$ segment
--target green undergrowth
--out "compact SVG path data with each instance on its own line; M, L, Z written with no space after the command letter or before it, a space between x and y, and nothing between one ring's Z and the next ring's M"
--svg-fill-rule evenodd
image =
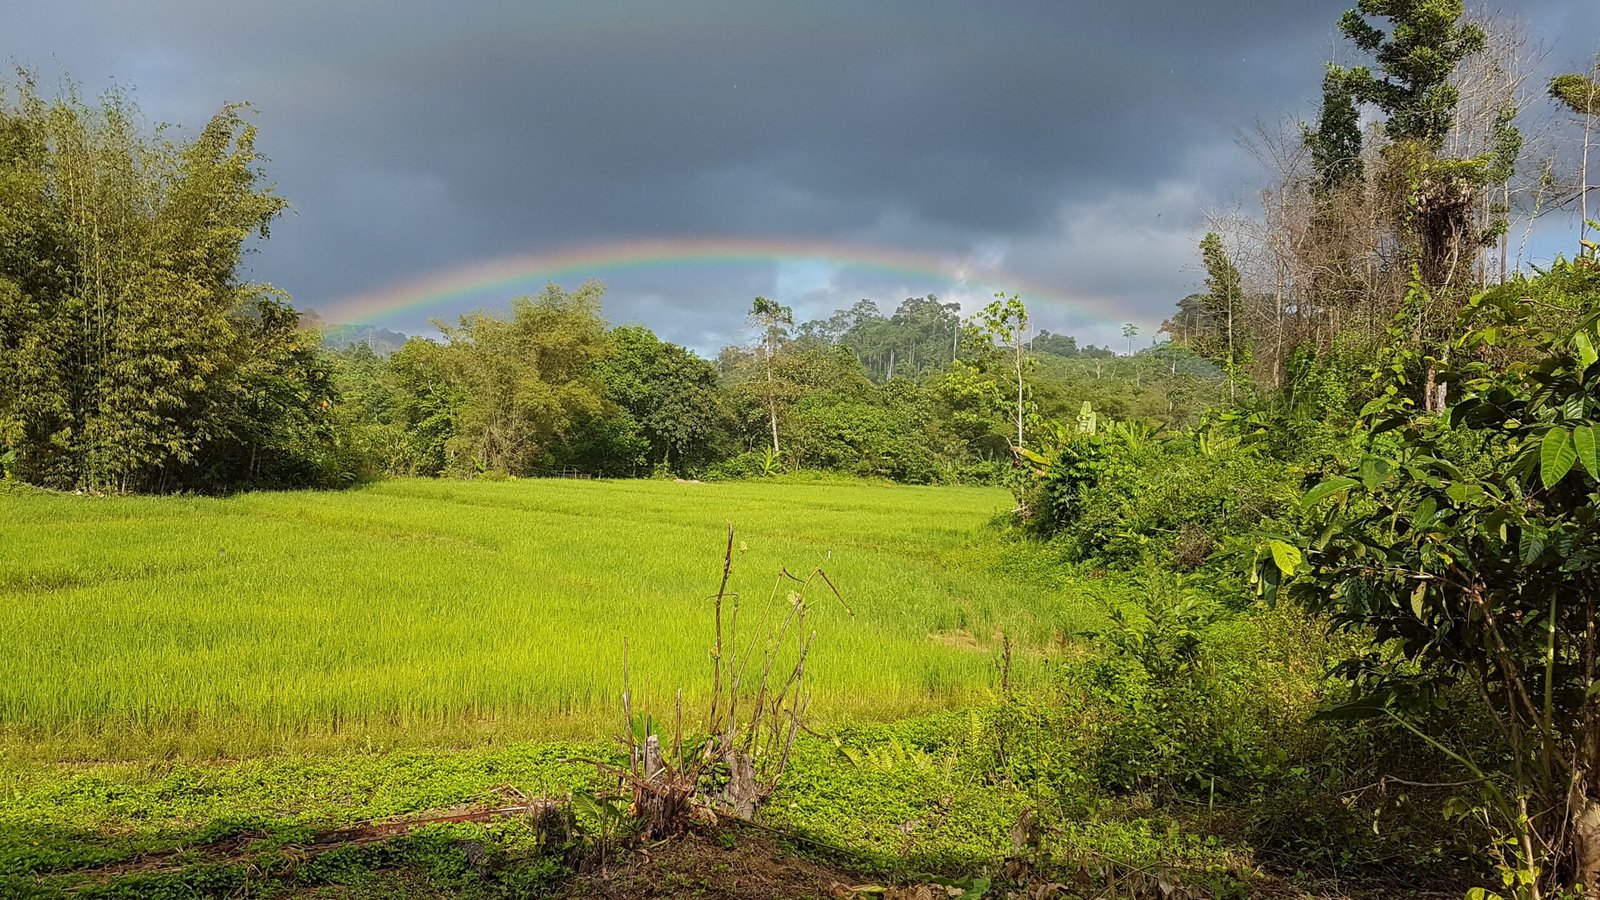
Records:
M559 797L601 786L594 765L577 760L594 757L606 748L557 744L524 744L459 752L406 752L228 762L73 765L8 764L0 768L0 896L87 891L88 896L181 896L225 894L247 883L285 889L322 883L361 884L396 866L422 873L429 884L445 879L451 887L493 887L470 861L466 846L477 843L489 856L521 859L517 870L547 871L529 852L541 838L525 817L488 823L431 825L401 837L310 854L318 835L371 820L467 807L493 808L514 804L516 796Z
M802 853L866 878L1017 877L1020 871L1100 885L1109 877L1155 872L1220 896L1236 895L1285 865L1332 876L1456 871L1468 862L1440 827L1439 796L1360 790L1361 772L1386 753L1399 772L1438 765L1425 752L1380 729L1333 728L1309 720L1327 690L1321 661L1328 653L1314 624L1282 611L1227 615L1187 592L1162 594L1113 581L1105 585L1106 626L1051 654L1015 653L1006 690L967 709L884 723L857 722L798 742L785 779L765 807L760 822ZM317 853L315 836L360 822L460 808L504 806L517 796L560 797L607 788L591 761L614 752L600 744L514 743L460 750L281 756L229 762L45 763L16 758L0 762L0 895L54 896L73 890L90 896L305 895L325 888L338 896L520 896L558 890L573 860L525 817L484 824L436 825L393 839Z
M5 793L0 799L0 896L186 897L191 896L297 896L318 886L339 887L338 896L382 896L514 896L557 890L570 869L528 819L430 826L397 838L315 853L316 835L368 820L474 805L501 806L510 786L530 796L558 796L601 788L594 766L574 760L606 752L604 747L533 744L456 753L417 752L231 763L12 767L4 772ZM1015 832L1034 802L1025 786L998 783L981 770L982 732L993 711L970 711L896 723L845 728L831 740L802 739L785 783L767 805L762 821L798 852L868 876L910 878L929 873L994 873L1021 851ZM1026 851L1048 859L1085 858L1096 852L1119 859L1186 864L1223 873L1234 867L1242 849L1174 824L1108 808L1106 814L1055 831Z

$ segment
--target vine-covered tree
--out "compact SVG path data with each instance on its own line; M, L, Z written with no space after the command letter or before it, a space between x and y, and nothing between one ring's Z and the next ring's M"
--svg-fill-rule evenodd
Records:
M1203 356L1219 364L1225 371L1230 398L1236 397L1238 373L1245 361L1245 344L1242 333L1245 319L1245 294L1242 276L1230 256L1220 235L1212 231L1201 240L1200 247L1206 275L1206 293L1195 296L1190 310L1186 311L1180 306L1191 347Z
M1329 75L1356 99L1376 106L1387 115L1385 131L1396 142L1416 142L1438 153L1453 125L1460 93L1450 78L1463 59L1486 48L1487 35L1480 25L1463 21L1463 0L1359 0L1355 9L1348 11L1340 21L1340 30L1357 48L1373 56L1382 74L1375 74L1365 65L1348 69L1330 66ZM1369 16L1390 20L1388 32L1368 21Z
M1353 82L1359 81L1360 75L1331 64L1324 73L1323 96L1316 127L1306 131L1305 140L1312 153L1312 165L1316 175L1318 189L1323 192L1336 191L1359 182L1364 172L1362 130Z
M1486 146L1466 148L1465 155L1449 155L1446 144L1455 126L1462 94L1453 78L1464 61L1486 49L1489 38L1483 26L1465 19L1463 0L1362 0L1340 20L1341 31L1358 49L1372 56L1379 69L1329 67L1323 109L1333 102L1334 122L1313 148L1322 150L1324 166L1337 162L1325 154L1342 153L1351 136L1344 96L1374 106L1385 115L1384 130L1391 143L1384 148L1383 188L1395 225L1430 303L1415 317L1415 339L1437 357L1447 353L1448 333L1474 270L1471 258L1496 241L1507 226L1505 209L1495 210L1490 222L1483 222L1484 188L1510 180L1523 144L1514 122L1518 109L1510 97L1493 107ZM1439 412L1445 403L1444 388L1436 383L1436 365L1429 362L1422 389L1425 408ZM1368 18L1387 19L1386 30Z

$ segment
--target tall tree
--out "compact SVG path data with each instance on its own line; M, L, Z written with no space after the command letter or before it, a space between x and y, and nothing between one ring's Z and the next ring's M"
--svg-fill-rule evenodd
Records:
M959 304L942 302L934 295L904 299L891 316L884 316L876 303L863 298L847 310L839 310L827 319L806 322L798 329L797 340L814 340L849 348L872 377L881 381L891 380L896 374L907 375L914 381L919 381L952 362L958 354L961 322Z
M393 408L389 421L400 429L400 451L390 467L401 474L439 476L449 470L464 401L462 379L456 377L451 351L435 341L412 337L390 358L386 374L387 389L391 392Z
M957 303L940 301L936 295L906 298L895 310L889 321L896 332L896 343L904 346L908 362L906 366L917 380L953 362L959 350L958 340L961 322L960 307Z
M0 440L10 446L19 476L45 485L112 491L221 487L265 473L271 460L319 452L312 445L272 446L260 442L289 438L253 417L288 412L311 423L330 400L325 377L304 364L307 348L296 344L296 316L279 293L241 278L243 244L267 231L286 204L264 182L247 107L227 105L187 142L146 134L136 108L126 96L113 91L93 106L75 96L46 102L25 74L0 97ZM243 469L231 467L240 457L223 447L253 441ZM274 400L258 405L259 390L270 383Z
M1205 336L1205 343L1199 348L1203 355L1210 349L1209 357L1220 362L1224 366L1231 400L1237 397L1237 374L1240 367L1240 345L1239 336L1244 298L1243 282L1239 271L1230 257L1219 234L1212 232L1203 237L1200 247L1206 272L1205 319L1215 331Z
M1577 192L1580 210L1580 243L1586 238L1590 220L1589 216L1588 195L1593 187L1590 183L1590 160L1595 135L1600 132L1600 58L1588 73L1568 73L1554 77L1549 84L1549 94L1579 117L1582 124L1579 181Z
M984 334L1008 349L1013 371L1015 402L1014 408L1016 437L1015 448L1020 449L1025 446L1025 365L1027 354L1027 339L1030 327L1028 312L1019 295L997 292L993 301L980 311L977 318Z
M513 298L509 319L478 312L462 316L456 325L437 323L445 336L448 370L460 402L456 412L456 431L448 445L452 468L459 472L495 471L518 475L536 471L556 441L579 420L600 415L606 408L596 368L609 351L599 305L604 286L591 280L570 293L551 283L538 298Z
M781 454L778 420L778 392L774 368L778 352L794 324L792 308L758 295L753 302L747 319L758 332L758 339L764 362L766 386L766 395L773 455Z
M1305 140L1312 153L1312 163L1316 174L1319 191L1335 191L1360 181L1364 171L1362 152L1363 143L1360 118L1353 85L1360 83L1360 75L1331 64L1324 73L1323 96L1316 128L1306 131Z
M709 461L725 428L721 401L717 393L716 367L679 345L661 341L652 331L641 326L622 326L611 331L612 354L601 364L599 376L605 387L605 396L636 421L649 445L650 461L668 464L682 473L692 464Z
M1358 101L1371 104L1386 115L1384 129L1392 144L1385 148L1385 194L1390 198L1392 213L1430 303L1416 318L1416 340L1427 348L1429 360L1448 353L1448 333L1467 292L1462 289L1474 271L1473 258L1504 234L1504 214L1485 225L1480 219L1484 187L1509 181L1523 142L1514 122L1517 107L1509 101L1494 107L1486 144L1455 156L1446 153L1446 142L1456 124L1461 93L1454 79L1462 62L1486 49L1489 37L1482 26L1464 19L1463 0L1362 0L1340 20L1341 31L1358 49L1372 55L1379 69L1330 67L1329 76ZM1422 390L1425 408L1436 413L1445 405L1445 388L1437 383L1437 363L1428 362ZM1369 21L1369 17L1387 20L1387 30Z
M1054 334L1047 330L1041 330L1032 342L1032 351L1043 354L1050 354L1069 358L1078 356L1080 352L1075 336L1069 335Z
M1340 31L1359 49L1372 55L1380 68L1381 76L1364 66L1347 69L1331 66L1328 73L1356 99L1373 104L1386 114L1385 131L1396 142L1416 142L1438 153L1453 125L1460 93L1450 79L1461 60L1486 48L1487 36L1481 25L1463 21L1463 0L1358 0L1357 7L1347 12L1340 22ZM1369 16L1389 19L1389 32L1368 21Z

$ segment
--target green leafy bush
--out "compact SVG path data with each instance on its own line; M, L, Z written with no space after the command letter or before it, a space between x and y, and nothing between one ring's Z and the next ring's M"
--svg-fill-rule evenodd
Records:
M738 480L762 477L766 474L766 455L771 453L770 447L763 450L749 450L709 466L699 476L706 480Z
M830 395L818 395L805 398L797 404L790 421L789 447L802 467L832 470L865 476L884 477L907 483L925 483L935 480L937 475L934 456L916 424L902 409Z
M1095 426L1063 431L1055 447L1036 455L1036 478L1024 486L1021 500L1030 513L1027 530L1064 544L1074 559L1129 565L1149 556L1179 568L1194 568L1205 562L1229 537L1250 531L1292 507L1291 468L1235 436L1213 430L1156 437L1151 431L1124 423Z

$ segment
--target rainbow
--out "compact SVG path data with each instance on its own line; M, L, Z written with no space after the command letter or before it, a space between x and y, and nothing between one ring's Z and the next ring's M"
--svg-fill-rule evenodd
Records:
M693 237L637 240L588 245L541 253L516 254L466 264L370 292L337 299L320 311L328 321L352 324L381 324L406 315L446 310L497 295L499 299L539 290L546 283L605 277L609 274L641 270L665 270L698 267L806 264L908 279L914 292L951 289L984 297L997 290L1021 293L1026 301L1046 304L1102 325L1120 321L1115 305L1101 298L1067 297L1060 289L1036 280L1016 277L979 264L902 249L856 243L762 238Z

